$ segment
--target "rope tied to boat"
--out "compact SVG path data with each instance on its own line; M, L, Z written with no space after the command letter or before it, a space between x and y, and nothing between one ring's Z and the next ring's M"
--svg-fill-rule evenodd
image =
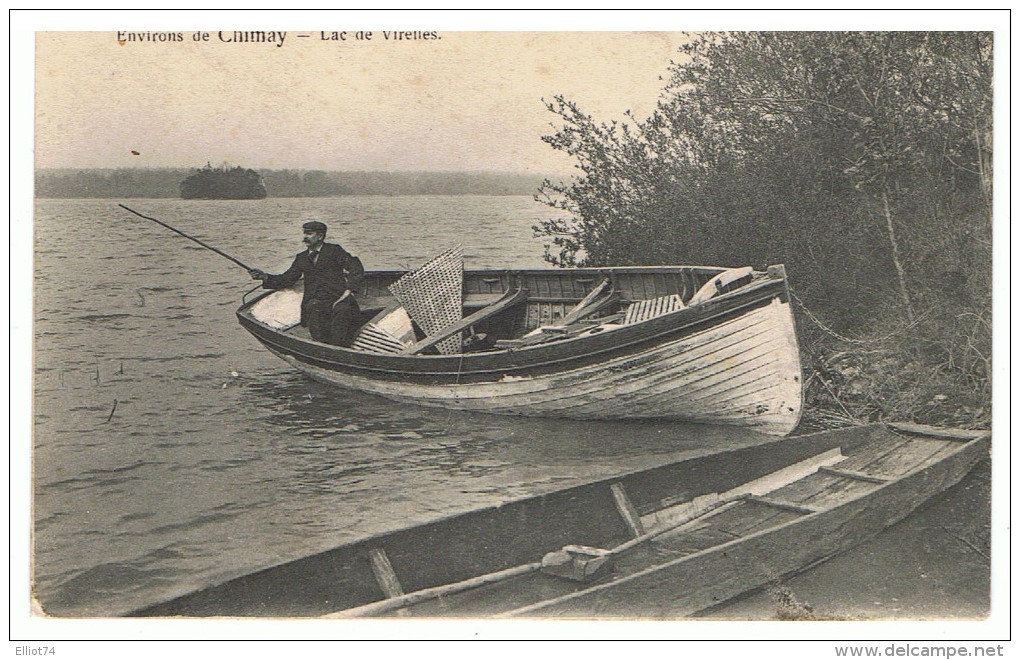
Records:
M837 332L820 320L803 302L790 287L789 291L790 295L809 319L821 330L832 337L842 342L860 346L880 344L915 327L925 318L930 315L930 311L917 316L913 321L880 337L869 339L860 339L848 337Z
M460 385L460 379L462 372L464 357L463 349L462 347L459 357L457 374L455 384Z

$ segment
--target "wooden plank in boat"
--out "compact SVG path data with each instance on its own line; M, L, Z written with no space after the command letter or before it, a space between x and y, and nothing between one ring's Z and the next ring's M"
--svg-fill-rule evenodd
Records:
M653 511L683 500L691 500L701 495L729 492L746 492L749 487L760 483L767 493L794 479L808 475L814 468L804 473L797 471L799 465L809 465L819 458L826 459L821 463L829 464L832 457L839 455L840 448L853 451L887 434L880 424L801 436L777 441L756 449L743 449L714 455L710 463L703 464L706 469L683 470L660 470L641 474L640 478L623 479L630 497L642 515L650 515ZM764 477L780 473L789 469L788 478L778 483ZM788 448L799 447L799 451L796 455ZM665 493L674 496L667 500L661 499Z
M706 521L702 525L677 536L668 537L660 542L660 546L678 555L691 555L742 538L759 530L787 523L804 516L790 511L751 505L744 502Z
M985 436L990 435L990 431L986 430L973 430L941 428L932 426L912 423L888 423L887 426L894 430L909 434L917 435L921 435L954 440L968 441Z
M628 496L622 483L617 482L610 486L611 492L618 511L635 537L642 536L645 532L639 514Z
M777 490L771 495L786 500L816 507L827 507L849 498L858 496L875 489L877 485L861 481L853 481L844 479L828 473L819 473L798 482Z
M814 474L820 467L838 461L841 457L840 449L832 449L765 475L725 492L707 494L677 505L667 505L666 509L646 517L651 529L645 536L613 549L613 554L617 555L626 548L643 540L651 540L660 545L668 538L674 540L692 534L696 537L701 532L709 533L712 529L734 536L738 535L725 527L724 522L735 515L750 514L756 524L775 518L775 509L804 513L815 512L814 508L771 500L762 500L762 495L769 494L781 485L790 483ZM745 504L759 500L773 511L757 511Z
M378 296L356 296L360 309L365 313L383 311L383 310L400 306L400 301L393 295L380 295ZM505 293L501 291L493 293L468 293L463 296L463 306L468 309L482 308L497 302Z
M486 307L498 301L506 293L502 291L491 293L475 293L464 295L463 306L466 308L481 308Z
M381 589L387 598L394 598L405 594L388 558L385 552L382 548L373 548L369 553L369 557L372 569Z
M565 314L560 320L558 325L567 326L590 316L596 313L615 300L617 294L615 290L611 288L605 295L599 298L600 295L611 283L609 279L605 279L590 292L572 309Z
M642 518L643 524L650 528L666 526L673 521L688 517L699 511L709 508L719 502L742 494L764 495L813 475L819 470L838 462L842 457L840 449L835 448L774 471L761 477L745 483L723 493L712 493L675 502L667 501L660 502L661 509L650 513Z
M897 476L919 467L937 455L944 449L946 444L955 444L956 441L917 436L909 438L906 444L866 465L861 471L879 476Z
M506 611L526 606L536 602L566 596L582 587L577 582L550 576L530 570L530 565L520 567L522 573L507 580L488 580L469 590L459 591L440 598L417 599L401 612L371 606L333 614L329 618L347 618L353 616L369 616L381 614L412 615L416 617L456 616L461 617L488 617L497 616ZM663 561L663 552L673 553L658 547L641 546L619 558L619 567L624 574L638 570L652 562Z
M674 556L691 555L722 544L730 542L739 537L715 525L706 522L675 536L666 536L657 543L658 547ZM626 565L621 562L621 566Z
M685 307L679 295L673 294L656 298L631 303L627 309L623 324L628 325L643 321L682 309Z
M470 315L453 324L447 326L441 330L405 349L402 354L410 355L418 353L439 343L446 339L455 335L471 326L495 315L512 306L525 300L528 295L523 290L518 289L504 295L497 302Z
M719 531L725 537L736 538L768 525L776 524L788 518L785 513L805 513L812 510L808 507L802 507L798 501L787 504L774 500L782 488L800 483L815 476L820 468L838 462L843 456L838 448L826 451L773 472L723 493L703 496L684 504L676 505L652 518L657 521L681 518L699 509L712 504L711 497L723 501L736 497L743 497L735 505L717 509L661 538L660 542L669 537L675 551L690 552L695 548L704 549L713 538L719 540ZM763 496L772 498L771 503L779 505L765 508L744 505L747 501L754 502ZM768 505L769 501L758 503Z
M544 600L560 597L577 589L579 584L568 580L558 579L534 571L508 580L492 582L464 591L439 598L427 599L413 604L401 611L406 615L417 617L440 617L445 616L468 617L494 617L507 610L528 605L536 599ZM358 611L334 613L330 618L346 618L359 615ZM385 612L386 617L399 612Z
M799 514L806 515L817 513L822 510L820 508L811 506L773 497L763 496L749 496L746 501L750 503Z
M725 512L712 520L712 527L729 535L731 539L745 536L754 530L764 527L783 523L801 516L802 514L785 509L762 506L757 506L750 502L744 502L739 506Z
M756 522L752 519L748 519L739 529L738 533L735 527L727 531L742 538L759 532L779 524L785 524L788 522L804 516L807 512L772 507L760 506L757 507L761 518ZM751 505L753 508L754 504L752 501Z
M958 447L959 442L946 442L943 448L938 451L928 459L928 462L936 462L941 460L948 455L954 452Z
M342 618L368 616L373 616L408 607L434 599L441 603L443 598L471 590L479 589L489 584L494 584L536 572L542 567L538 562L514 567L483 575L456 583L425 589L407 594L399 594L386 599L326 616L325 618Z
M845 470L833 467L826 466L818 469L822 472L838 477L878 484L882 484L890 482L888 478L876 477L862 472L856 471Z
M361 328L351 345L352 349L378 353L397 353L415 342L415 333L411 319L402 306L385 308Z
M886 431L883 435L851 455L839 464L840 469L856 470L871 473L866 467L882 456L894 452L908 444L909 439L898 437Z

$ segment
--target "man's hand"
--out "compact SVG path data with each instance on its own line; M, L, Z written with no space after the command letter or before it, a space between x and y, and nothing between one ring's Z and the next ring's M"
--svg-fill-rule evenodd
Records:
M260 280L264 282L268 277L266 273L258 269L253 268L248 271L251 276L253 280Z

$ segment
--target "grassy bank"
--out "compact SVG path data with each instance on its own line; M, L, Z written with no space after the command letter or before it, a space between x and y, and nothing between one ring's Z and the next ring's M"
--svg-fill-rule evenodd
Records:
M879 421L905 421L972 429L991 428L991 315L964 309L930 309L920 314L912 325L896 319L896 310L886 309L876 316L875 331L850 338L829 328L814 312L795 300L805 385L805 413L801 426L802 431Z

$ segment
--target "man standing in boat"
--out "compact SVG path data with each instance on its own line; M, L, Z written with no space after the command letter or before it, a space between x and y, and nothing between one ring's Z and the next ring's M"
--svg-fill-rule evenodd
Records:
M307 326L313 340L341 346L349 346L357 329L357 322L360 311L350 288L360 285L364 272L362 262L337 244L325 243L327 227L323 222L314 221L303 224L303 240L308 249L298 254L288 270L280 275L270 275L258 269L250 269L251 278L263 281L263 288L278 289L292 287L303 275L304 279L304 291L301 308L301 326Z

